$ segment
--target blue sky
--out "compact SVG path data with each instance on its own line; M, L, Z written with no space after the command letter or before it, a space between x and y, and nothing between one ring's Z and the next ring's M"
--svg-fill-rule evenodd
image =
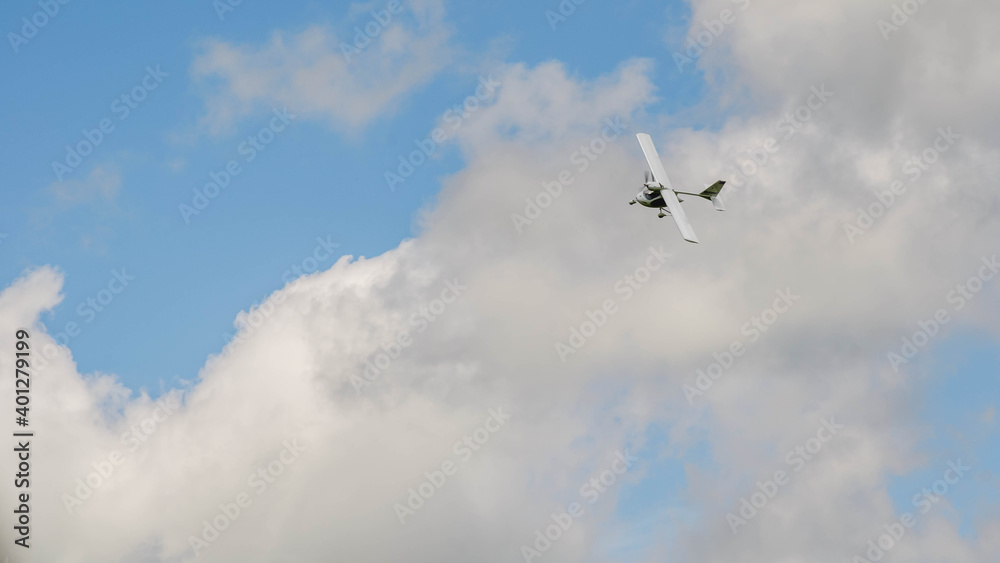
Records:
M552 30L541 6L532 2L489 2L448 6L459 61L400 102L396 111L380 117L360 132L346 132L315 121L299 120L283 131L207 210L185 224L176 208L236 154L239 144L268 121L264 116L242 120L232 133L216 136L192 133L205 110L202 93L188 73L201 42L209 38L238 43L262 43L276 28L294 33L316 23L346 34L371 18L365 13L349 15L347 5L310 2L241 5L219 18L209 1L147 6L69 3L27 43L5 52L4 68L18 78L16 86L0 93L7 130L20 133L3 137L5 183L0 231L10 234L1 247L0 275L10 282L26 268L49 263L65 271L65 300L44 322L55 333L74 321L83 327L70 344L81 372L115 372L128 386L159 392L161 381L172 386L178 378L192 380L208 355L220 351L236 313L283 285L281 274L313 253L317 236L338 242L340 253L366 257L382 253L415 233L418 210L433 204L441 176L456 172L462 164L455 148L446 145L442 158L425 164L395 192L388 192L382 172L395 168L397 156L412 150L412 140L426 138L444 112L475 89L484 56L531 65L557 58L579 79L591 79L612 71L620 61L637 56L669 54L659 22L642 16L650 11L683 22L690 12L684 3L586 3ZM49 188L57 180L51 162L65 159L65 145L78 143L106 117L115 127L65 180L81 181L98 168L121 178L112 204L97 196L72 204L58 202ZM684 117L685 109L695 105L702 85L697 71L678 73L674 65L660 64L654 74L661 100L649 110L679 115L678 120L699 125L697 117ZM116 268L137 278L97 316L79 315L76 308L107 286ZM150 66L169 74L125 118L111 107L115 99L140 84ZM5 3L0 20L11 30L37 10L33 3Z
M237 314L286 285L289 270L307 265L318 247L336 246L333 254L316 262L319 270L329 269L342 255L376 257L421 234L423 213L435 207L443 183L468 165L455 143L448 143L392 192L383 174L396 169L398 155L412 152L414 140L427 138L447 110L474 92L483 77L505 65L559 61L573 80L583 83L605 79L627 59L650 58L655 99L637 109L640 127L659 133L690 127L693 150L732 150L733 144L705 140L733 123L750 123L739 142L770 134L773 106L724 87L738 82L723 65L709 76L694 66L679 72L670 57L687 36L693 10L686 1L584 2L554 29L544 14L559 2L498 1L447 4L448 62L355 127L288 108L293 117L249 163L240 150L245 140L273 122L271 107L239 113L217 131L209 130L218 78L199 78L196 66L219 43L258 49L281 32L285 41L315 26L345 37L371 19L367 9L383 6L317 2L243 3L220 17L209 0L146 5L69 2L25 43L4 48L2 63L9 87L0 90L5 135L0 136L0 175L0 279L5 287L29 269L51 264L65 274L62 304L41 316L48 332L57 336L75 323L80 334L66 337L80 374L113 373L126 387L155 396L196 380L208 357L223 350ZM909 510L911 494L938 478L949 458L973 461L975 476L949 496L959 512L951 515L964 537L976 536L970 518L994 515L1000 450L991 415L999 391L1000 346L978 316L962 314L905 369L907 405L900 417L926 431L914 452L927 457L919 469L898 476L885 469L886 490L898 513ZM641 444L642 474L624 485L613 515L618 526L634 526L634 533L602 537L601 550L632 560L665 537L657 524L668 517L695 527L720 525L723 514L691 509L687 464L728 483L725 499L751 491L754 477L723 466L711 430L696 429L677 447L671 424L655 420L637 436L618 410L637 388L602 379L595 417ZM208 206L186 220L178 206L192 204L193 192L235 159L241 170ZM78 167L58 178L52 162L65 162L67 145L76 145L105 121L113 126ZM16 33L39 8L36 2L18 1L0 6L3 31ZM810 154L806 132L783 152L811 162L853 153L813 147ZM145 83L156 85L125 114L117 98ZM786 212L773 200L763 214L738 216L757 226ZM721 414L710 409L693 414L681 405L683 423L696 425ZM748 286L760 281L771 292L769 272L744 272ZM871 356L868 372L887 371L883 352ZM803 90L786 87L774 105L797 100ZM872 198L868 187L845 207L848 211ZM721 41L712 56L738 59ZM995 306L995 297L983 295L974 306ZM604 442L590 434L576 443L590 446ZM800 234L806 221L790 222L789 233ZM792 341L774 338L794 358ZM577 466L570 474L589 475L593 467ZM847 189L821 204L838 205ZM94 300L112 297L98 312ZM601 280L619 277L601 270Z

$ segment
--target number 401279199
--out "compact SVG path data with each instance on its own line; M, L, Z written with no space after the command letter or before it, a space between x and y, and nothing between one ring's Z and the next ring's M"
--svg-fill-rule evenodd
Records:
M15 335L17 339L15 346L16 350L15 355L16 381L15 385L16 423L21 426L27 426L30 400L30 376L28 370L30 366L30 353L28 340L30 336L26 330L18 330Z

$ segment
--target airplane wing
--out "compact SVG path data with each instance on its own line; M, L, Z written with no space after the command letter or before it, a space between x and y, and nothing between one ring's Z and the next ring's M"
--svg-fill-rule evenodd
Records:
M638 133L637 138L655 181L659 182L668 189L672 189L666 173L651 137L645 133Z
M670 213L678 227L684 239L693 243L699 243L699 241L675 193L669 189L663 189L660 193L663 198Z
M670 213L678 227L684 239L697 244L699 241L676 195L673 191L664 168L650 136L644 133L638 133L637 138L655 180L665 186L660 192Z

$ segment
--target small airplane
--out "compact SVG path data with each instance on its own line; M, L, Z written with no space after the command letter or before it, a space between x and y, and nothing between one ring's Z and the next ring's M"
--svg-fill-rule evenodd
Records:
M645 133L638 133L637 138L650 169L645 174L644 190L637 195L635 199L629 201L629 205L640 204L646 207L659 208L659 217L672 216L684 239L693 243L698 243L699 241L680 204L682 200L677 195L690 195L710 200L717 211L725 211L724 204L718 196L725 183L722 179L700 193L682 192L673 189L650 136Z

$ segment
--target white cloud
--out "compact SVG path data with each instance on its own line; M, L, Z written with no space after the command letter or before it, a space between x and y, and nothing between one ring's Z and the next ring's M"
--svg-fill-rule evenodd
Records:
M761 1L752 3L743 26L729 29L734 59L703 62L731 66L735 81L769 109L731 120L720 131L652 130L676 186L700 186L727 171L727 159L773 134L781 115L802 103L811 85L826 82L837 95L732 196L725 215L696 200L685 204L704 244L683 244L671 222L625 204L637 189L643 163L631 134L648 127L639 117L653 96L648 61L631 61L600 81L580 83L556 63L506 68L497 98L457 133L468 167L445 181L437 206L425 215L420 236L375 259L344 260L279 291L280 302L248 339L209 359L184 401L74 514L66 514L60 497L114 449L125 450L119 436L157 408L144 396L122 403L123 389L108 376L80 376L65 348L35 380L37 453L37 485L37 552L50 560L189 560L189 539L243 490L253 502L200 558L213 561L315 560L512 561L554 513L579 497L579 484L606 466L617 449L642 447L653 424L670 427L670 441L653 455L688 463L686 489L649 524L671 540L655 546L641 560L793 562L850 558L898 514L886 489L889 477L919 467L941 468L952 451L975 458L971 443L957 441L941 452L920 449L922 431L913 403L925 374L894 374L884 355L944 302L949 288L974 274L981 256L994 254L999 227L988 203L995 202L997 140L974 116L994 120L985 92L997 93L987 73L962 74L965 85L915 72L920 62L896 43L926 41L937 62L984 66L988 50L951 50L952 46L994 41L979 22L969 28L978 38L952 38L935 23L913 23L886 47L874 23L879 11L858 0L834 10ZM947 498L891 552L896 560L979 562L997 558L996 521L985 516L973 522L979 537L961 536L946 515ZM936 128L952 124L964 139L906 193L858 243L847 242L842 225L896 176L909 155L928 145ZM785 452L805 442L831 416L846 426L740 534L733 536L724 518L759 480L785 466ZM643 464L585 514L540 562L614 560L601 549L624 525L616 507L622 491L647 475ZM393 508L430 471L455 458L451 444L481 425L489 407L509 410L511 420L401 527ZM802 296L691 408L680 389L741 335L741 324L765 310L784 287ZM60 275L45 267L0 293L0 346L9 349L15 327L38 327L39 314L59 303ZM576 179L520 236L509 218L564 168ZM553 348L608 298L620 309L564 364ZM579 171L570 156L616 114L632 123L628 134ZM414 340L360 397L349 380L406 328ZM644 264L652 244L675 255L626 302L614 283ZM293 435L307 448L258 496L247 475L275 460ZM469 287L419 334L410 317L439 297L446 279ZM929 3L918 16L971 23L971 5L936 14ZM967 310L956 322L997 331L996 319ZM970 92L967 108L937 107L958 86ZM686 461L691 448L706 443L711 464ZM237 88L250 101L272 88L253 82ZM125 405L120 418L101 411L99 404ZM722 3L705 2L695 12L717 13ZM315 112L341 119L316 100ZM10 370L10 355L0 355L0 370ZM267 51L294 58L277 43ZM10 451L3 450L0 466L10 467ZM36 328L37 345L50 340ZM0 396L13 392L5 378Z
M202 84L207 94L206 111L201 124L214 134L224 131L236 120L257 110L269 111L272 106L288 106L293 112L328 121L331 125L352 130L363 126L381 115L395 111L406 94L425 84L450 61L451 51L447 44L450 32L443 20L444 10L439 0L419 0L403 3L403 11L382 27L356 53L345 57L343 45L355 45L355 33L339 36L327 27L312 26L298 33L275 32L268 41L260 45L239 45L215 39L204 41L190 71L194 80ZM366 12L357 26L362 29L374 19Z
M96 165L85 178L77 180L73 179L53 183L49 185L48 189L57 203L64 207L69 207L84 203L91 203L95 202L108 203L113 202L121 188L121 178L120 173L116 167L104 165Z

